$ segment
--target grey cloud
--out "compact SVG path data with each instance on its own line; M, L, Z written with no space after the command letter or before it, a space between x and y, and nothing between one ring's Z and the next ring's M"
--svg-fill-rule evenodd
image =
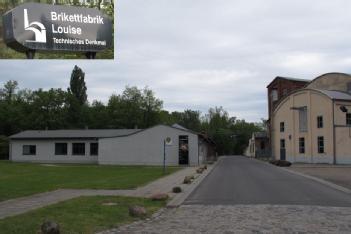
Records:
M0 82L10 79L18 80L22 88L66 88L69 83L70 72L76 63L86 72L89 100L99 99L106 102L112 93L120 93L126 85L135 85L142 88L149 85L164 102L164 108L171 111L191 108L205 112L211 107L220 105L225 107L231 115L255 122L267 117L266 85L277 75L311 79L323 73L332 71L351 72L351 48L348 44L351 40L351 17L350 13L351 2L347 0L297 0L293 1L263 0L217 0L179 0L175 1L153 0L120 0L116 6L116 30L115 61L0 61Z

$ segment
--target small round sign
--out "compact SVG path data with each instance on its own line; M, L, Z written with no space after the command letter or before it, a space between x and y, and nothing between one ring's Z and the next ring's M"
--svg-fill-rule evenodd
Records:
M172 139L170 137L166 137L165 141L166 145L172 145Z

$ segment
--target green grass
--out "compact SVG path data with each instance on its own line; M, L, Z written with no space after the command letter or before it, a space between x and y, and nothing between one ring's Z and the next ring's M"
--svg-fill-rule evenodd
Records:
M23 196L31 195L37 193L55 190L60 188L91 189L132 189L145 184L163 176L162 167L142 166L113 166L91 165L73 165L57 164L49 166L45 164L17 163L6 161L0 161L0 201ZM167 174L173 173L179 169L178 167L168 167Z
M40 227L44 220L50 220L58 223L60 227L61 233L91 233L117 227L121 225L138 219L129 216L128 209L129 205L140 205L145 207L149 216L165 205L165 202L157 202L142 198L119 197L103 196L95 196L93 197L82 197L62 202L19 215L0 220L0 232L4 234L11 233L27 234L36 233L40 230ZM108 202L116 203L116 205L103 205Z

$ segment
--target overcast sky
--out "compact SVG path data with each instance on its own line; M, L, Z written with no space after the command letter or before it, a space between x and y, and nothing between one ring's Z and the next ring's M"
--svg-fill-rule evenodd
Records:
M334 71L351 73L351 1L347 0L242 0L118 0L116 6L116 32L115 61L58 60L54 61L14 61L6 60L0 61L0 85L9 79L17 80L21 88L67 88L71 71L76 63L85 71L89 101L96 99L106 102L112 93L120 93L126 85L142 87L147 86L155 91L157 97L164 101L164 108L169 111L189 109L199 110L204 113L211 107L222 106L232 115L251 121L258 121L267 117L266 85L277 75L308 79L312 79L321 74Z

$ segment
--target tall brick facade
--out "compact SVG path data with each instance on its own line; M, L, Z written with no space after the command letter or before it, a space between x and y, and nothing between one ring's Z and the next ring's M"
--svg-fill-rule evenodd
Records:
M309 83L309 80L305 80L293 78L283 77L278 76L267 86L268 96L268 114L269 120L271 119L271 115L277 103L283 98L288 95L293 91L302 88L307 84Z

